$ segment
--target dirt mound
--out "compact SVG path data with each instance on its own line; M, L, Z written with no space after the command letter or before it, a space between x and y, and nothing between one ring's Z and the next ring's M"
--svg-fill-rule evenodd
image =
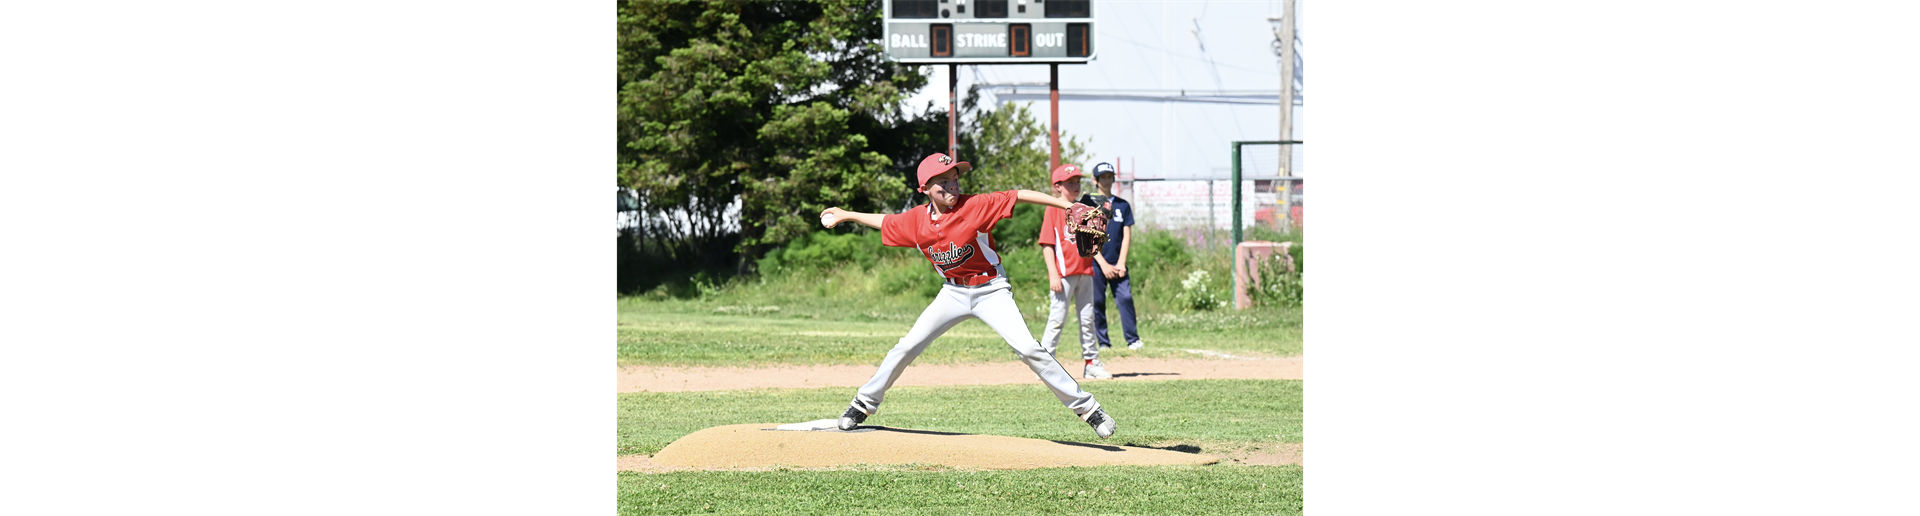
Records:
M874 374L876 366L868 365L734 367L669 367L636 365L618 368L618 392L670 392L774 388L859 387ZM1303 357L1252 359L1228 358L1117 358L1107 361L1107 370L1115 375L1113 381L1198 379L1303 379ZM953 364L916 364L908 366L895 386L936 385L989 385L1039 382L1024 364L1008 361L995 363ZM1078 380L1082 367L1077 362L1066 369Z
M999 436L955 433L883 427L864 427L848 432L835 430L803 431L773 430L778 424L719 425L681 437L647 460L622 458L621 469L650 470L677 467L739 469L783 466L803 468L909 464L936 465L972 469L1024 469L1077 466L1158 465L1201 465L1219 462L1217 457L1156 449Z

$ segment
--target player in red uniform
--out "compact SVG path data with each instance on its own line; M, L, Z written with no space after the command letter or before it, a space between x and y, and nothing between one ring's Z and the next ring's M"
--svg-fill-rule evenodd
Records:
M971 165L936 152L923 160L917 169L918 191L928 195L929 203L902 213L888 215L852 212L833 207L821 212L821 223L830 228L848 220L881 230L883 245L918 248L945 280L940 292L887 356L871 379L862 386L838 422L839 429L851 430L877 412L885 394L912 360L945 331L968 319L978 318L1000 335L1063 404L1091 426L1100 438L1110 438L1116 427L1091 394L1081 390L1066 370L1031 336L1015 302L999 256L994 250L991 230L998 221L1011 216L1015 203L1028 203L1067 209L1073 205L1067 200L1030 190L1006 191L974 195L961 195L957 177L971 169Z
M1051 293L1048 319L1039 343L1051 355L1058 347L1069 313L1075 314L1084 365L1082 378L1089 379L1113 378L1100 360L1095 328L1095 305L1094 258L1080 255L1078 239L1086 237L1071 230L1067 224L1068 214L1066 209L1045 209L1038 240L1048 270ZM1056 197L1064 202L1081 198L1082 169L1075 164L1060 164L1051 173L1051 189Z

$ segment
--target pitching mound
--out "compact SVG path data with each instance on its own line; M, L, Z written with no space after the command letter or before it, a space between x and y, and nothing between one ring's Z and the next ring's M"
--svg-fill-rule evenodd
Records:
M1200 465L1217 463L1217 457L1156 449L999 436L954 433L882 427L863 427L847 432L837 430L791 431L775 430L777 424L743 424L708 428L680 438L649 459L655 465L703 468L832 467L858 465L927 464L976 469L1024 469L1077 466L1162 465Z

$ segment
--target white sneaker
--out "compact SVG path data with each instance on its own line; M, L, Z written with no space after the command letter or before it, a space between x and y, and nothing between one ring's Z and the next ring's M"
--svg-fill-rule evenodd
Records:
M1108 379L1113 377L1104 368L1104 363L1096 359L1090 364L1086 365L1083 371L1083 378L1090 379Z
M1136 341L1126 346L1132 350L1138 350L1144 348L1144 343L1141 341Z

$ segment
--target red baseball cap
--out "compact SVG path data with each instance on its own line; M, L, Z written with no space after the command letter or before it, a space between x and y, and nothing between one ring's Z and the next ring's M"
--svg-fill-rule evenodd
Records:
M935 153L928 156L918 165L917 176L919 186L925 186L928 180L949 170L956 169L963 174L971 170L971 165L967 162L957 162L951 157L941 153Z
M1054 169L1051 174L1050 184L1082 177L1082 169L1077 165L1063 163Z

